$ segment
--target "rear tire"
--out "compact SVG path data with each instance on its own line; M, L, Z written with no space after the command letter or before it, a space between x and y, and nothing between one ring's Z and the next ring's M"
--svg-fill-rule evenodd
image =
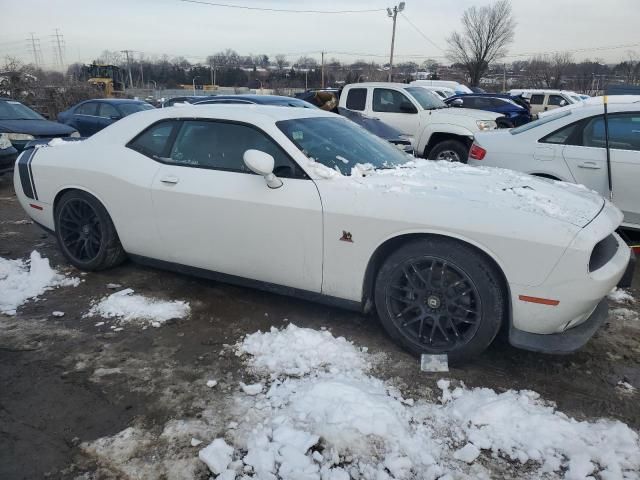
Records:
M430 151L428 157L429 160L442 160L452 162L456 162L467 163L469 148L463 142L456 140L445 140L435 145Z
M506 293L499 273L494 265L474 248L452 239L440 238L428 238L407 243L389 256L378 271L374 291L374 296L377 312L383 326L390 336L415 355L428 354L448 354L449 362L453 363L467 360L481 353L492 343L502 325L505 314L505 303Z
M60 248L69 262L81 270L94 271L106 269L119 265L126 259L126 254L123 249L111 218L101 202L91 195L85 192L74 190L65 193L55 206L54 215L56 237Z

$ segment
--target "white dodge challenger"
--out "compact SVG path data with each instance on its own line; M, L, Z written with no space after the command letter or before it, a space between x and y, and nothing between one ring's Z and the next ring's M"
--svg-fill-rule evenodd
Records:
M26 150L17 160L14 179L18 200L34 221L54 233L67 260L82 270L99 270L116 266L128 257L146 264L368 311L374 309L390 335L413 353L447 353L452 362L481 353L504 327L513 345L534 351L562 353L582 347L607 317L606 295L621 279L630 260L630 250L615 232L622 220L621 211L598 195L572 185L559 185L507 170L474 168L465 165L416 160L340 116L320 111L269 106L209 105L146 111L125 118L84 141Z

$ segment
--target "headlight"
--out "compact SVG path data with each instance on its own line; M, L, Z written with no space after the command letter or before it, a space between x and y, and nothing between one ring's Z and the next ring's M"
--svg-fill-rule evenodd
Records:
M74 131L74 132L70 134L70 138L71 137L77 138L81 136L78 131Z
M5 149L12 147L11 141L9 139L8 135L5 133L0 133L0 150Z
M481 131L494 129L497 128L497 124L495 121L491 120L480 120L476 122L478 127Z
M35 138L33 135L20 133L8 133L7 135L9 139L9 140L16 141L34 140Z

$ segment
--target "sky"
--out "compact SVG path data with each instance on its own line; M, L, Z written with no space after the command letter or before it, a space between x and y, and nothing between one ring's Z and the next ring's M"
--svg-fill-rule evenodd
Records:
M287 54L290 61L304 54L320 59L320 50L342 61L369 60L386 61L389 53L392 24L385 11L335 14L287 13L224 8L175 0L0 0L0 10L14 21L3 21L0 31L0 60L8 54L29 62L34 58L26 42L32 33L39 42L43 63L48 67L54 67L56 62L52 47L56 27L64 40L64 60L66 64L77 62L89 63L104 50L134 50L136 54L182 56L193 62L204 61L207 55L230 47L242 55L266 53L272 57L279 53ZM524 60L533 54L571 50L576 60L601 59L608 63L618 63L634 50L640 56L640 36L637 25L640 18L640 0L512 0L513 13L517 24L514 41L505 61ZM486 0L406 0L406 10L398 16L396 40L396 61L411 60L420 63L427 57L445 63L446 38L461 26L460 19L465 8L491 3ZM384 9L394 3L386 0L216 0L223 3L264 8L334 10ZM618 48L602 48L621 45L634 45Z

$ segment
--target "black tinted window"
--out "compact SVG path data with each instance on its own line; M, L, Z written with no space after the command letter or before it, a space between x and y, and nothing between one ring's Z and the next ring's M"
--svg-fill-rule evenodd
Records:
M78 107L75 112L76 114L91 115L95 116L97 113L97 103L95 102L90 102L83 104Z
M274 157L275 164L274 173L279 177L298 178L303 175L300 170L279 146L262 132L250 126L239 124L214 121L204 121L195 120L184 122L177 136L170 154L170 160L172 164L246 173L252 173L244 163L243 155L246 150L253 149L259 150L267 153Z
M565 105L568 103L562 96L558 95L549 95L548 105L552 105L557 106Z
M536 95L532 95L529 102L532 105L542 105L544 101L544 95L540 94L534 94Z
M352 110L357 110L361 111L365 110L365 108L367 89L365 88L355 88L350 90L349 90L347 98L346 108Z
M129 147L143 154L151 157L155 159L166 160L166 156L168 155L169 143L175 128L178 126L178 121L169 120L154 124L128 144Z
M566 144L572 136L578 126L581 122L576 122L553 132L540 140L542 143L561 144Z

